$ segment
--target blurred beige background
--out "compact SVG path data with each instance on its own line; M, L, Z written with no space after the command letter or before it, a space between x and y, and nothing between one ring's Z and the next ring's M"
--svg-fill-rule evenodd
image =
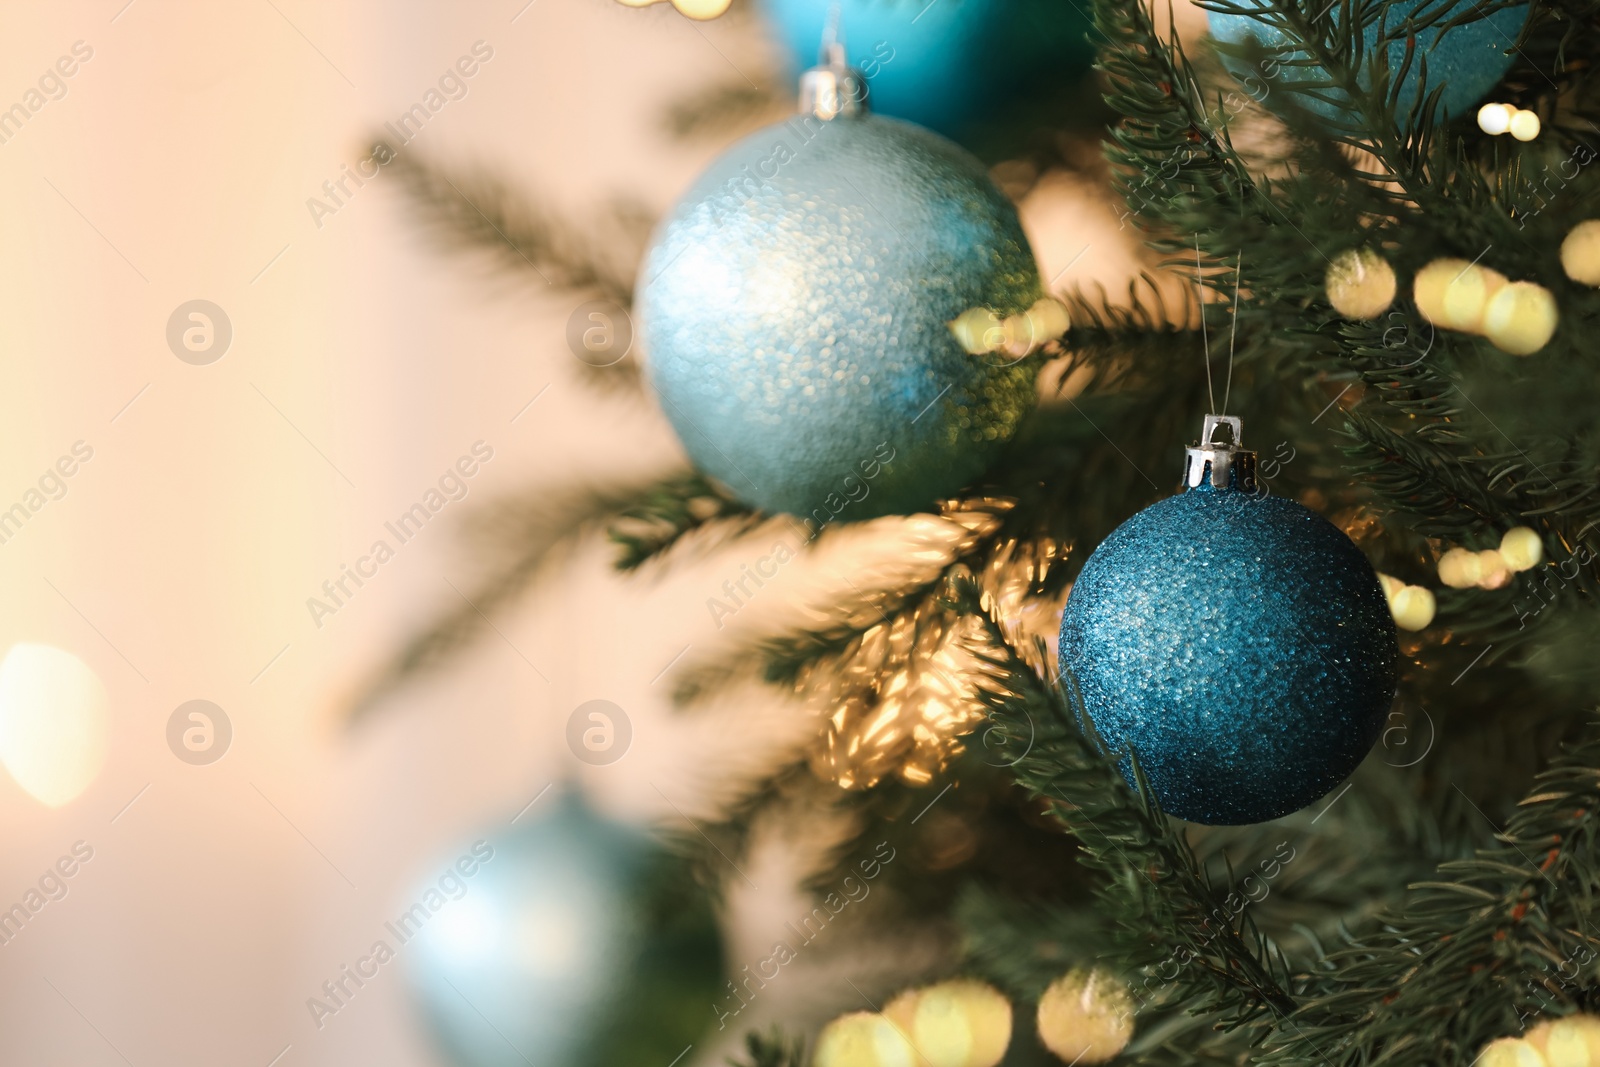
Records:
M364 134L407 109L480 39L494 54L408 148L434 161L488 164L576 219L623 193L662 210L720 146L672 141L659 122L668 101L768 65L771 55L751 20L694 25L663 6L633 11L606 0L517 0L451 5L289 0L116 0L93 4L8 3L0 13L0 108L20 99L78 41L93 54L0 148L0 194L8 206L0 255L5 387L0 396L0 507L9 506L80 439L94 450L67 487L0 548L0 647L39 641L81 656L107 686L111 755L83 794L52 810L0 774L0 907L10 906L79 839L95 851L56 900L0 950L0 1062L11 1064L434 1064L396 968L387 968L318 1031L304 1004L326 978L365 951L416 883L485 827L503 826L551 781L580 778L607 810L665 821L705 810L721 789L811 733L805 718L770 699L684 718L663 711L661 673L684 649L717 641L703 605L744 557L738 553L658 579L613 579L598 549L582 552L472 653L352 733L339 725L340 699L428 615L451 604L474 572L451 533L469 508L502 494L666 467L681 454L652 407L586 389L563 342L567 316L584 297L507 282L470 258L437 253L384 173L317 226L305 202L361 157ZM1111 209L1072 178L1048 181L1023 207L1046 277L1122 284L1138 263ZM494 448L463 502L449 507L318 629L304 604L479 439ZM634 720L633 750L612 767L584 768L565 751L564 720L578 703L598 696L618 702ZM234 725L230 751L211 766L189 766L169 752L164 731L174 708L194 698L215 701ZM197 297L224 309L234 334L224 358L200 367L178 360L165 340L172 310ZM823 562L784 581L834 581ZM781 877L766 904L782 911Z

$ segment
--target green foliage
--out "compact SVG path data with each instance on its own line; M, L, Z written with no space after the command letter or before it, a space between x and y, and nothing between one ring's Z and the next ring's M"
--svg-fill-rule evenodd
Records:
M373 157L386 160L384 170L398 176L422 223L444 249L485 255L487 262L548 293L584 293L609 300L625 310L631 307L634 277L638 262L654 220L646 210L631 201L614 202L588 233L577 231L559 211L547 210L495 172L483 166L453 170L416 158L413 150L394 151L382 140L373 144ZM597 368L584 363L586 380L599 389L637 393L640 385L639 363L630 355L611 365Z
M1415 827L1409 847L1374 856L1370 845L1402 828L1347 810L1319 836L1313 828L1343 797L1342 791L1317 815L1221 833L1225 837L1285 838L1256 871L1219 882L1185 833L1163 818L1144 789L1128 788L1065 692L1039 680L1014 652L1006 652L990 690L999 723L1033 741L1015 770L1020 783L1057 804L1062 822L1083 845L1086 863L1104 873L1098 916L1116 922L1116 944L1109 948L1073 914L994 902L966 903L961 912L975 944L970 956L1018 997L1034 997L1050 976L1103 950L1129 977L1147 1034L1139 1047L1141 1061L1205 1062L1206 1044L1225 1063L1252 1047L1251 1061L1286 1065L1471 1062L1484 1042L1519 1030L1542 1014L1565 1014L1588 1005L1600 975L1600 933L1594 926L1600 779L1600 724L1594 724L1534 782L1503 828L1459 788L1453 787L1479 822L1473 838L1495 842L1465 854L1466 834L1440 842L1437 827ZM1176 1006L1215 1025L1210 1038L1182 1025L1165 1031L1161 1022ZM1251 879L1279 914L1258 919ZM1306 921L1320 912L1339 921L1321 937ZM1284 951L1283 935L1292 929L1304 943L1296 959ZM1423 850L1451 857L1425 875ZM1334 932L1347 946L1325 953L1321 941ZM1362 774L1348 789L1386 788ZM1405 800L1390 783L1386 800ZM1167 1039L1152 1045L1149 1030ZM1247 854L1268 855L1258 843Z
M502 266L529 271L541 286L591 290L625 305L631 302L633 271L638 249L624 250L620 255L606 244L577 233L555 213L540 210L533 201L490 170L479 167L453 171L422 161L405 149L396 152L380 140L372 145L375 158L388 158L385 170L397 176L433 233L449 248L492 252ZM612 223L625 236L641 239L651 220L636 206L619 204L612 209Z
M1404 297L1391 314L1369 323L1345 322L1328 307L1320 289L1328 257L1351 245L1349 219L1359 219L1360 242L1382 248L1402 278L1438 256L1480 257L1512 278L1535 278L1558 294L1564 325L1538 359L1541 366L1600 368L1586 337L1597 312L1596 293L1567 282L1554 255L1560 239L1597 188L1588 173L1560 185L1565 211L1539 211L1552 194L1528 179L1534 162L1566 159L1578 142L1562 127L1505 161L1503 145L1435 126L1424 107L1410 137L1399 133L1390 92L1401 72L1385 72L1375 22L1385 5L1368 0L1329 4L1313 19L1288 0L1271 0L1265 18L1301 41L1323 75L1294 84L1255 78L1210 100L1182 49L1165 44L1138 6L1101 3L1097 15L1111 44L1103 57L1113 107L1124 116L1108 150L1140 226L1176 261L1224 264L1246 249L1243 283L1253 295L1240 309L1238 354L1245 404L1294 405L1305 418L1332 393L1338 397L1344 440L1309 437L1303 422L1289 438L1296 450L1363 478L1358 486L1386 523L1433 540L1395 538L1392 563L1421 570L1442 543L1492 548L1504 530L1526 523L1540 532L1556 565L1573 555L1595 524L1600 501L1600 462L1591 413L1600 402L1600 374L1564 377L1565 403L1552 406L1549 377L1524 368L1479 339L1433 329ZM1545 579L1533 571L1504 594L1450 598L1445 618L1456 630L1504 646L1525 639L1523 614L1511 606ZM1250 96L1272 95L1287 117L1286 169L1267 177L1236 149L1224 117L1238 109L1261 119ZM1353 101L1344 123L1298 114L1285 101L1336 91ZM1562 602L1593 605L1594 575L1586 569L1562 584ZM1546 15L1529 26L1526 41L1590 34ZM1443 4L1424 17L1387 27L1397 38L1440 21ZM1376 47L1372 91L1357 84L1358 56ZM1228 271L1206 267L1202 281L1215 289L1232 280ZM1324 385L1296 398L1281 388L1286 380Z
M1350 946L1329 955L1282 1042L1263 1061L1271 1063L1405 1064L1470 1063L1486 1040L1520 1031L1543 1015L1563 1015L1592 1005L1600 946L1594 921L1597 868L1596 830L1600 809L1600 731L1592 723L1581 741L1567 750L1542 774L1503 827L1482 815L1495 831L1494 843L1467 859L1441 864L1436 878L1411 885L1405 899Z
M674 539L665 535L667 518L652 525L647 520L661 510L680 523L690 504L713 492L698 475L689 474L632 487L600 487L553 491L541 485L524 496L498 501L475 513L472 533L477 545L481 576L466 590L456 590L456 601L434 618L364 685L347 712L352 720L362 717L390 693L444 663L494 627L493 618L513 605L551 561L581 538L625 518L643 525L652 539L622 541L626 558L633 559L648 544L663 548Z
M751 1033L746 1036L746 1056L738 1059L730 1057L727 1062L733 1067L805 1067L804 1039L799 1037L788 1039L780 1028L773 1028L768 1034Z
M664 125L675 137L684 138L736 131L772 113L778 101L778 95L771 86L757 86L742 81L718 85L670 105L664 114Z
M1103 918L1113 925L1120 954L1134 967L1176 962L1178 975L1171 983L1191 1010L1226 1013L1229 1024L1238 1025L1265 1014L1282 1016L1293 1009L1284 959L1259 933L1248 911L1235 912L1194 855L1184 833L1161 813L1137 769L1138 789L1129 786L1116 767L1119 755L1107 751L1086 720L1075 713L1068 693L1046 682L1005 642L1002 630L979 605L975 588L952 582L951 595L957 604L984 617L995 649L985 691L1006 734L1031 743L1011 769L1019 782L1046 802L1082 845L1082 863L1104 875L1098 885Z
M693 880L693 868L678 849L665 850L651 860L624 906L635 925L640 949L620 987L609 991L611 1002L606 1024L592 1035L576 1061L587 1067L609 1067L614 1064L653 1063L668 1065L711 1032L713 1005L726 981L722 936L708 893Z
M793 753L688 841L705 873L740 858L761 820L848 816L849 831L809 885L825 891L869 842L888 841L899 855L882 882L899 916L957 930L959 967L992 980L1017 1001L1019 1022L1047 983L1071 965L1108 966L1130 983L1140 1014L1128 1061L1169 1065L1265 1063L1290 1067L1471 1063L1484 1042L1545 1015L1595 1007L1600 732L1585 724L1597 703L1600 539L1600 292L1568 280L1556 252L1572 223L1600 212L1599 1L1536 3L1496 99L1540 111L1545 133L1527 145L1434 118L1439 81L1418 49L1391 71L1383 45L1508 6L1491 0L1458 17L1444 3L1390 22L1384 0L1263 0L1259 15L1298 41L1297 84L1260 76L1234 82L1210 54L1186 55L1142 4L1093 0L1105 105L1043 127L997 121L994 141L1029 173L1071 164L1060 130L1114 116L1104 147L1131 226L1203 295L1186 302L1149 277L1118 307L1097 291L1065 294L1074 329L1041 367L1042 401L994 469L934 514L961 531L904 585L861 588L792 627L693 661L675 677L675 698L686 706L733 682L757 680L795 691L832 717L852 699L870 706L929 657L917 640L883 653L883 633L944 634L967 657L966 691L990 716L929 785L891 777L847 792L818 777L809 751ZM1324 806L1258 827L1186 828L1163 815L1144 786L1129 787L1022 618L1058 602L1090 551L1123 519L1172 490L1181 446L1215 404L1207 359L1274 492L1303 500L1345 528L1380 570L1438 591L1438 621L1420 635L1403 635L1401 691L1379 750ZM644 486L530 495L484 523L486 577L461 608L407 647L383 685L407 678L462 645L573 536L606 528L628 572L720 546L768 521L692 471ZM452 176L404 157L395 164L421 210L455 246L485 249L530 278L628 303L632 270L483 172ZM1445 256L1479 262L1554 293L1562 324L1545 350L1518 360L1480 338L1429 326L1408 293L1417 269ZM1436 560L1448 547L1493 548L1507 529L1525 524L1539 533L1547 559L1500 590L1438 590ZM1380 250L1402 282L1394 307L1370 323L1342 319L1323 293L1329 259L1358 245ZM669 116L679 135L729 131L772 102L767 88L717 89ZM745 1067L801 1067L802 1043L750 1034ZM1400 79L1415 68L1425 87L1407 116L1397 113ZM1008 1064L1045 1062L1024 1025ZM1350 103L1331 123L1302 105L1337 98ZM1260 68L1267 55L1246 47L1234 57ZM961 835L979 843L951 860Z
M633 571L694 535L698 535L699 547L707 549L746 532L762 518L733 498L727 491L694 471L653 485L629 506L617 512L609 526L608 536L620 549L615 565L622 571Z

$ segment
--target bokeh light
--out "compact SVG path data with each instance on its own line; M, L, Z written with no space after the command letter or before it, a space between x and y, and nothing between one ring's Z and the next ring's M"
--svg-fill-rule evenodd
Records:
M13 646L0 663L0 759L17 784L33 797L53 809L71 801L92 783L105 761L109 744L110 725L106 690L95 672L78 656L45 644L21 643Z

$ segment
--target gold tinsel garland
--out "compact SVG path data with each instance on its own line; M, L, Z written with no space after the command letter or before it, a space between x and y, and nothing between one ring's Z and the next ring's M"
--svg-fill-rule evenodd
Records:
M845 788L866 789L893 775L912 785L928 784L964 748L962 738L979 728L990 713L979 696L979 680L993 669L982 655L989 647L980 620L950 612L937 589L919 601L901 605L850 642L842 652L811 665L797 680L797 690L820 703L826 714L825 726L811 755L812 772ZM1012 641L1034 659L1032 635L1051 633L1058 624L1059 609L1030 594L1051 568L1065 556L1065 547L1053 542L1007 538L994 545L976 576L963 562L948 567L942 582L977 577L983 603ZM952 524L963 532L954 545L942 546L945 559L959 559L995 532L1014 502L997 497L945 502L938 520L938 533L947 538ZM1034 668L1049 671L1050 663L1040 661Z

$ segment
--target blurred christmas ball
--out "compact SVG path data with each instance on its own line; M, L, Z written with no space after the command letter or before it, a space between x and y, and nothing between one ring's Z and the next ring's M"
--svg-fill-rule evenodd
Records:
M1065 1063L1104 1064L1118 1056L1132 1037L1134 1027L1132 999L1124 985L1108 973L1078 969L1071 971L1052 982L1040 999L1037 1011L1037 1029L1041 1042Z
M1433 25L1415 36L1415 54L1402 82L1396 107L1398 122L1405 124L1422 87L1419 56L1427 55L1427 93L1443 86L1438 109L1447 117L1466 115L1500 81L1512 64L1511 48L1528 16L1528 4L1504 8L1478 20L1444 29L1450 20L1476 10L1477 0L1460 0L1439 20L1431 17L1441 6L1433 0L1395 0L1382 5L1384 24L1394 39L1387 44L1387 64L1392 79L1406 61L1408 36L1399 31L1403 21L1415 15L1427 15ZM1222 62L1247 86L1265 90L1260 100L1273 108L1291 104L1331 120L1353 121L1344 92L1324 87L1314 95L1293 90L1297 83L1325 82L1326 75L1295 47L1292 37L1271 23L1271 0L1233 0L1235 6L1262 14L1208 11L1210 35L1222 45ZM1370 54L1360 72L1361 85L1370 87L1373 74ZM1379 23L1365 29L1369 42L1379 34Z
M1164 811L1185 819L1208 824L1251 824L1289 814L1323 795L1357 767L1379 735L1396 686L1397 634L1382 588L1368 560L1340 529L1296 502L1253 492L1253 454L1216 440L1217 422L1238 422L1210 417L1201 446L1189 449L1186 491L1158 502L1123 523L1095 549L1071 590L1061 628L1060 663L1075 678L1085 710L1111 751L1133 749Z
M873 111L921 124L954 137L980 120L993 121L992 112L1027 90L1087 74L1095 54L1087 39L1087 9L1050 0L967 0L930 4L925 0L761 0L764 10L791 57L796 73L813 65L834 9L838 9L837 36L849 46L851 58L865 78Z
M541 802L508 833L477 842L415 894L416 904L388 925L431 1027L451 1062L466 1067L593 1067L628 1062L669 1062L685 1045L698 1040L708 1005L721 993L721 941L708 898L692 884L682 863L640 831L599 818L574 796Z
M1042 296L1035 261L1014 209L971 155L929 131L894 119L850 113L827 121L804 115L764 129L733 146L703 174L657 231L641 271L636 305L652 383L667 415L696 465L751 505L824 523L914 511L960 489L988 467L1034 402L1034 367L1002 352L968 354L950 325L972 307L990 308L1000 319L1027 313Z

